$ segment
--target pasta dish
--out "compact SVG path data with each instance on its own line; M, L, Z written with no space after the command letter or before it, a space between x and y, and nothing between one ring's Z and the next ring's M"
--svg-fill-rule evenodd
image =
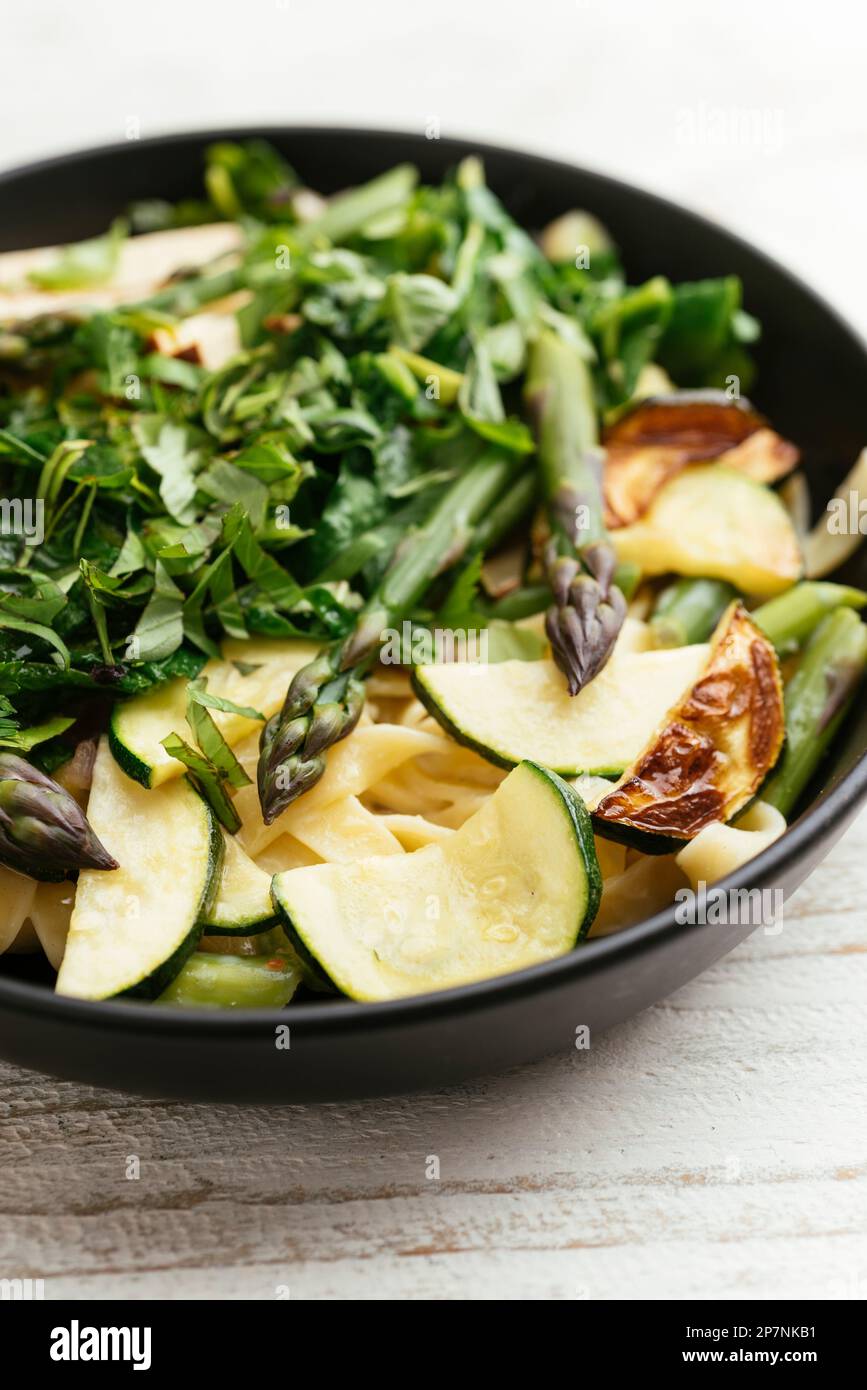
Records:
M867 660L866 594L833 577L857 548L867 450L832 499L810 496L798 449L752 403L759 324L746 310L738 278L629 284L612 236L589 211L565 211L540 232L518 226L470 158L434 187L405 165L326 200L265 144L208 149L201 200L139 202L94 240L0 255L0 953L44 953L60 994L84 999L145 999L165 1008L280 1008L326 994L373 1002L444 989L519 970L636 923L685 895L695 900L782 835L821 774L822 759L857 697Z

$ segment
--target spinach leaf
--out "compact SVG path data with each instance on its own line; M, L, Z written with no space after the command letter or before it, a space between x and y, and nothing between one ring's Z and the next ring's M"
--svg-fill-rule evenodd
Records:
M160 478L159 493L169 515L179 522L186 523L195 520L197 513L195 503L197 484L196 476L205 458L201 437L188 426L158 415L138 415L134 423L133 429L144 459Z

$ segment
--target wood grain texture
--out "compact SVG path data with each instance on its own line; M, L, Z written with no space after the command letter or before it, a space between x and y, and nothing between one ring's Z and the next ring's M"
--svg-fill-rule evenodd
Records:
M47 1298L402 1299L570 1299L662 1297L867 1297L867 1111L863 1068L867 1035L867 912L854 910L867 888L867 819L864 815L790 904L779 935L757 934L700 978L631 1022L595 1039L591 1048L445 1092L379 1102L271 1109L146 1102L5 1067L0 1070L0 1275L44 1278ZM140 1160L139 1179L126 1178L129 1157ZM427 1178L432 1155L439 1159L440 1179Z

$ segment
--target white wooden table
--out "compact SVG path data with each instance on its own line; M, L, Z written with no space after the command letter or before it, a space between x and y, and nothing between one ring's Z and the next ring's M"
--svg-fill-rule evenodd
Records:
M322 1298L867 1297L867 1110L864 1083L867 1008L867 817L862 819L791 904L781 936L757 935L680 993L579 1052L445 1093L373 1103L266 1111L140 1102L0 1066L0 1276L45 1278L47 1297ZM147 15L105 0L30 0L4 17L5 75L0 91L0 164L126 135L134 122L144 137L164 129L261 121L360 122L422 130L428 125L556 154L654 187L734 226L811 279L853 319L867 325L867 279L863 272L867 114L863 100L865 17L845 1L735 0L721 8L664 0L652 12L661 42L647 49L647 7L638 0L537 0L529 30L524 6L450 0L408 13L405 0L303 7L286 0L252 0L242 24L229 0L149 0ZM440 1180L426 1178L429 1155L439 1156ZM127 1179L128 1157L140 1158L140 1178Z

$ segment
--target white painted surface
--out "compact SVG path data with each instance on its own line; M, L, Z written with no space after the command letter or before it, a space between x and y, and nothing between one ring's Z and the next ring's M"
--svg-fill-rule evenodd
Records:
M758 935L671 999L577 1053L449 1092L377 1103L273 1111L145 1103L0 1067L0 1275L44 1277L47 1297L133 1297L324 1298L866 1297L867 1286L867 1111L863 1073L867 1028L867 820L864 816L791 904L781 936ZM434 6L275 3L150 0L146 7L34 0L4 14L4 79L0 87L0 164L123 136L132 117L146 135L173 128L260 121L359 122L468 134L549 152L622 175L680 199L734 226L817 283L851 317L867 328L867 280L862 272L867 114L863 93L865 22L845 0L704 6L682 0L656 4L485 3L444 0ZM141 1157L140 1179L125 1178L128 1154ZM425 1178L427 1156L440 1157L440 1180Z

